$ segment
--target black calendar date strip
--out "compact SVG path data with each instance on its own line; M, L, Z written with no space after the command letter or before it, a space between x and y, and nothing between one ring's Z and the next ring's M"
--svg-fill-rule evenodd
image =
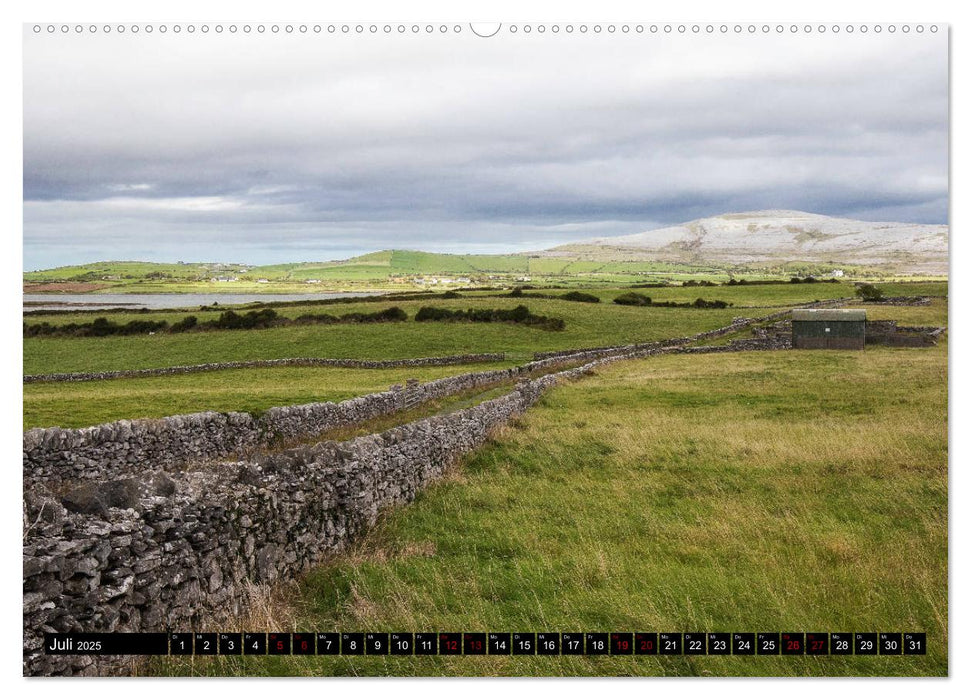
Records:
M165 633L46 633L44 637L44 652L53 655L167 655L169 651L169 634Z
M610 633L530 632L397 632L327 632L281 633L251 632L201 633L66 633L44 634L44 652L53 655L244 655L248 656L301 655L418 656L422 655L521 656L609 655L616 656L697 655L722 656L894 656L926 654L926 633L908 632L857 633L795 632L615 632Z

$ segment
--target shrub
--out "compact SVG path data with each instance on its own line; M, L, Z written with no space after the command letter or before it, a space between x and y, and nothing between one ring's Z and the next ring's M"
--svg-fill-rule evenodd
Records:
M652 304L651 298L645 295L634 292L630 292L618 296L614 300L615 304L635 306L648 306Z
M267 308L251 311L241 315L231 310L223 311L217 320L205 323L206 327L222 329L242 329L265 328L276 325L277 311Z
M407 321L408 317L407 313L399 307L392 307L382 312L381 312L385 320L390 321Z
M198 323L197 317L193 315L190 315L183 318L182 320L172 324L169 330L173 333L179 333L188 331L196 327Z
M435 307L422 307L415 316L415 320L419 322L432 321L444 321L455 322L459 321L484 323L495 322L507 322L539 327L548 330L562 330L566 327L563 319L541 316L532 314L526 306L520 305L512 309L481 309L453 310Z
M591 294L576 291L572 291L559 297L561 299L570 301L590 303L600 303L600 298Z
M112 335L131 335L151 333L167 329L171 334L191 331L257 329L291 325L347 323L372 323L406 321L409 315L399 307L392 307L372 313L351 313L338 317L327 314L306 314L294 319L280 317L274 309L266 308L241 314L231 310L224 311L214 320L199 322L196 316L189 315L169 326L166 321L132 320L122 326L104 317L99 317L88 323L81 324L71 323L60 326L53 326L46 322L33 325L24 324L23 333L25 337L45 335L65 335L101 337Z
M514 322L522 322L531 316L528 307L524 305L519 305L512 310L504 320L511 320ZM500 311L500 318L502 315Z
M421 307L414 319L419 322L443 320L450 318L451 312L445 309L434 307Z
M122 335L133 335L153 333L164 329L168 327L167 321L131 321L123 326L118 327L116 333Z
M46 322L32 326L24 325L24 335L28 337L42 335L72 335L82 337L104 337L114 335L134 335L151 333L168 328L167 321L148 321L134 320L122 325L109 320L105 317L99 317L88 323L71 323L60 326L53 326Z
M856 296L860 297L863 301L879 301L884 298L882 290L871 284L860 284L855 291Z
M666 302L656 302L651 305L656 307L671 308L689 308L712 309L720 309L732 306L730 303L720 300L706 300L698 297L694 302L682 303L670 301Z
M406 313L398 307L391 307L381 311L369 313L351 313L345 314L340 317L339 321L345 323L374 323L400 321L405 321L408 317Z
M99 338L113 333L113 328L116 328L117 326L104 317L98 317L89 325L89 334Z
M459 298L462 296L458 292L453 290L450 290L445 292L442 296L443 299L452 299Z
M301 325L320 324L330 324L337 323L341 320L336 316L328 314L304 314L295 318L294 322Z
M718 309L727 308L730 304L722 300L716 300L708 301L698 297L692 304L695 308L713 308Z

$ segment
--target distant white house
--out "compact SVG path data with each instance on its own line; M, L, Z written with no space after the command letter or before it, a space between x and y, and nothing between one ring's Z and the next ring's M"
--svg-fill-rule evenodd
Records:
M256 280L257 283L264 284L269 283L269 280L265 278L260 278Z
M239 281L239 277L211 277L211 282L225 283L230 282L235 282Z
M516 281L527 282L531 281L531 277L529 276L522 276L516 278Z
M307 284L318 284L322 281L319 279L308 279L304 281Z
M416 284L425 285L452 284L460 280L456 280L452 278L438 278L433 277L429 278L419 278L414 280Z
M829 276L835 278L839 278L844 276L844 271L841 269L833 269L829 274Z

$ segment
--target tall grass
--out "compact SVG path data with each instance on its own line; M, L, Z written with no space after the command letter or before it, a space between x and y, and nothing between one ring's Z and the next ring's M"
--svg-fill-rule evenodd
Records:
M23 407L23 427L82 427L122 419L149 418L211 410L259 413L271 407L322 401L339 401L356 396L386 390L393 384L402 384L410 378L426 381L471 371L482 371L509 366L508 362L461 366L367 369L320 367L280 367L224 370L194 374L107 380L103 381L34 383L24 385Z
M152 673L339 675L938 675L947 674L947 350L946 343L934 348L664 356L614 365L580 381L554 389L539 404L413 504L388 513L354 549L307 574L285 622L294 630L479 631L927 631L928 656L886 657L339 657L219 659L190 669L176 661L153 666Z

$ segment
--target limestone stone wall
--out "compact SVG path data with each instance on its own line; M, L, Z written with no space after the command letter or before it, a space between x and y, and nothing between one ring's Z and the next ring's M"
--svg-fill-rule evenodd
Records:
M685 339L628 347L591 360L585 352L539 360L517 368L465 374L340 402L274 408L262 415L205 413L147 421L123 421L81 430L37 429L24 434L23 568L24 672L28 675L118 673L120 659L43 655L41 648L44 632L102 632L188 630L210 624L242 603L247 582L266 583L295 575L341 549L374 523L383 508L408 502L456 460L482 444L492 431L536 402L547 388L620 360L681 351ZM519 381L509 393L466 409L409 423L375 435L261 453L253 450L281 436L314 435L343 421L354 422L400 410L413 402L511 379ZM730 330L749 324L749 319L736 319ZM577 366L552 372L568 362Z
M702 340L714 338L729 334L742 329L756 322L784 315L790 312L786 311L760 318L734 318L732 323L714 330L701 332L693 335L653 342L627 345L623 346L608 346L596 348L587 348L579 350L554 351L534 353L534 358L538 360L569 357L585 357L589 358L604 357L621 354L632 353L661 348L678 346Z
M936 345L937 340L946 329L942 327L926 326L898 326L895 320L888 320L884 321L867 321L865 339L866 345L883 345L897 347L924 347Z
M462 374L354 398L338 403L326 402L271 408L262 414L205 412L152 419L122 420L87 428L65 429L54 427L27 430L23 437L23 468L25 481L116 476L121 477L148 467L171 470L190 464L207 462L258 449L280 439L305 439L335 428L352 425L400 411L418 403L517 378L538 368L529 365L506 369Z
M382 369L407 367L445 366L489 362L499 362L505 359L505 353L480 353L467 355L389 360L370 360L315 358L292 358L214 363L156 368L83 373L60 373L29 375L24 375L23 383L48 382L76 382L139 377L173 375L233 369L291 366L298 367L336 367L370 369Z
M931 302L931 298L927 296L901 296L899 297L886 297L878 301L870 301L864 302L868 305L912 306L928 306Z
M38 428L24 432L23 441L23 471L25 484L40 480L116 477L120 478L147 468L173 470L192 464L209 462L233 455L243 455L279 440L307 439L331 429L352 425L397 412L421 402L511 380L566 364L576 364L602 358L640 355L734 332L753 323L756 319L737 318L725 327L689 336L651 343L537 354L535 362L502 370L467 373L354 398L339 403L325 402L272 408L259 416L235 412L205 412L152 419L123 420L80 429ZM772 318L788 312L765 317Z
M91 632L188 630L231 610L243 597L245 582L267 583L297 574L326 555L341 550L358 533L372 525L382 508L411 501L424 486L440 476L450 463L482 444L495 428L532 405L550 387L618 357L520 382L510 393L467 409L418 421L380 433L340 443L326 442L182 472L162 472L149 461L139 473L121 479L102 476L87 478L64 493L65 482L36 482L24 497L24 673L30 675L102 673L116 667L118 659L44 655L41 650L44 632L86 631Z

